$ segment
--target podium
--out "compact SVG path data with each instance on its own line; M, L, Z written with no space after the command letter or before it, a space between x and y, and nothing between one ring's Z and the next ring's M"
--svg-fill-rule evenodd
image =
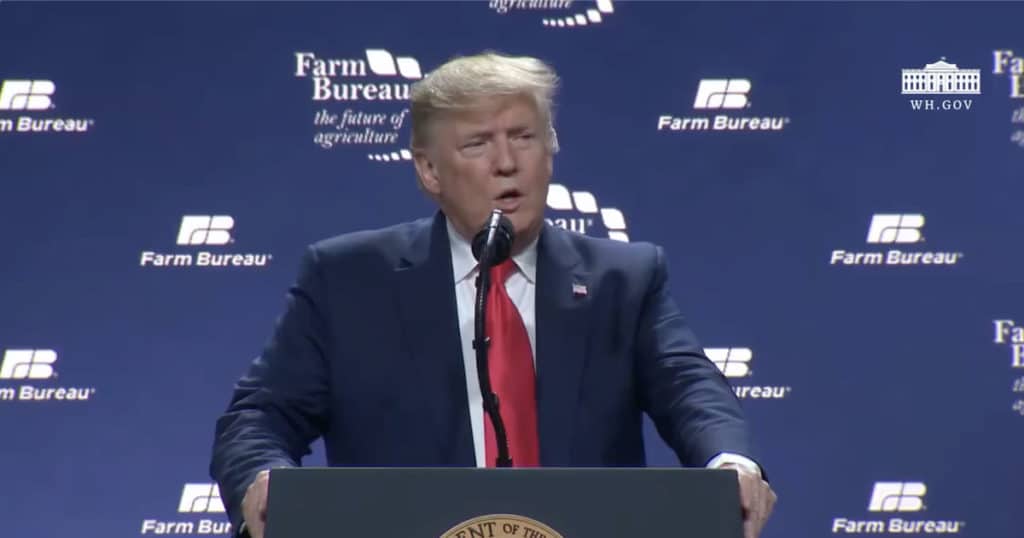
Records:
M637 538L669 536L676 538L743 538L737 476L732 470L661 468L340 468L285 468L271 470L265 538Z

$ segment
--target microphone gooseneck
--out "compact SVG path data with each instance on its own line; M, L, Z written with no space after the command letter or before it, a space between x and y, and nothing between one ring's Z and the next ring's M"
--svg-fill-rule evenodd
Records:
M477 290L475 305L474 341L473 346L476 352L477 373L485 412L490 419L494 429L498 452L495 463L495 467L512 467L512 461L510 457L507 435L500 411L499 399L492 389L489 376L488 357L490 339L486 332L486 302L491 283L490 269L509 257L514 236L514 229L508 218L498 209L494 209L483 227L474 237L472 243L472 251L479 264L479 270L476 282Z

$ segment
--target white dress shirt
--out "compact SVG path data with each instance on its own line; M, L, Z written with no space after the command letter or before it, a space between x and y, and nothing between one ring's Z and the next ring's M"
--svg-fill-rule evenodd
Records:
M484 431L484 415L476 362L476 355L472 345L474 334L477 262L473 255L470 243L457 232L449 221L447 225L450 240L454 283L457 302L458 317L467 388L469 411L477 467L486 467ZM536 368L536 336L535 307L537 252L537 239L513 258L517 270L510 275L505 283L506 291L519 312L527 331ZM707 467L716 468L727 463L735 463L761 477L760 467L750 459L736 454L720 453L707 463Z

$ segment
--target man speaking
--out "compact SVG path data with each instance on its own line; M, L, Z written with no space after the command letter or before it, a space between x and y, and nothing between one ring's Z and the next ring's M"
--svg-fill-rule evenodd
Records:
M217 422L210 473L219 484L234 530L263 538L269 468L297 466L316 438L324 437L327 463L340 466L495 466L500 446L490 414L485 413L473 342L478 264L472 242L497 209L511 226L510 256L491 269L485 319L490 344L485 381L497 396L512 466L643 466L642 415L647 413L683 465L733 468L737 470L746 538L756 538L777 499L753 459L741 406L723 376L706 357L670 295L663 252L653 245L587 237L547 225L543 218L557 140L552 121L552 99L559 80L553 70L537 59L488 53L451 60L414 85L411 93L412 147L419 185L440 207L432 218L330 238L309 246L269 344L237 384L229 406Z

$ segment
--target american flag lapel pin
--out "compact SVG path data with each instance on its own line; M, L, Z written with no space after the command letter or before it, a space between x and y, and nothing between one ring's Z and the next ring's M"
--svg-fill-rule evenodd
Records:
M572 283L572 292L575 297L583 297L587 295L588 291L587 286L577 282Z

